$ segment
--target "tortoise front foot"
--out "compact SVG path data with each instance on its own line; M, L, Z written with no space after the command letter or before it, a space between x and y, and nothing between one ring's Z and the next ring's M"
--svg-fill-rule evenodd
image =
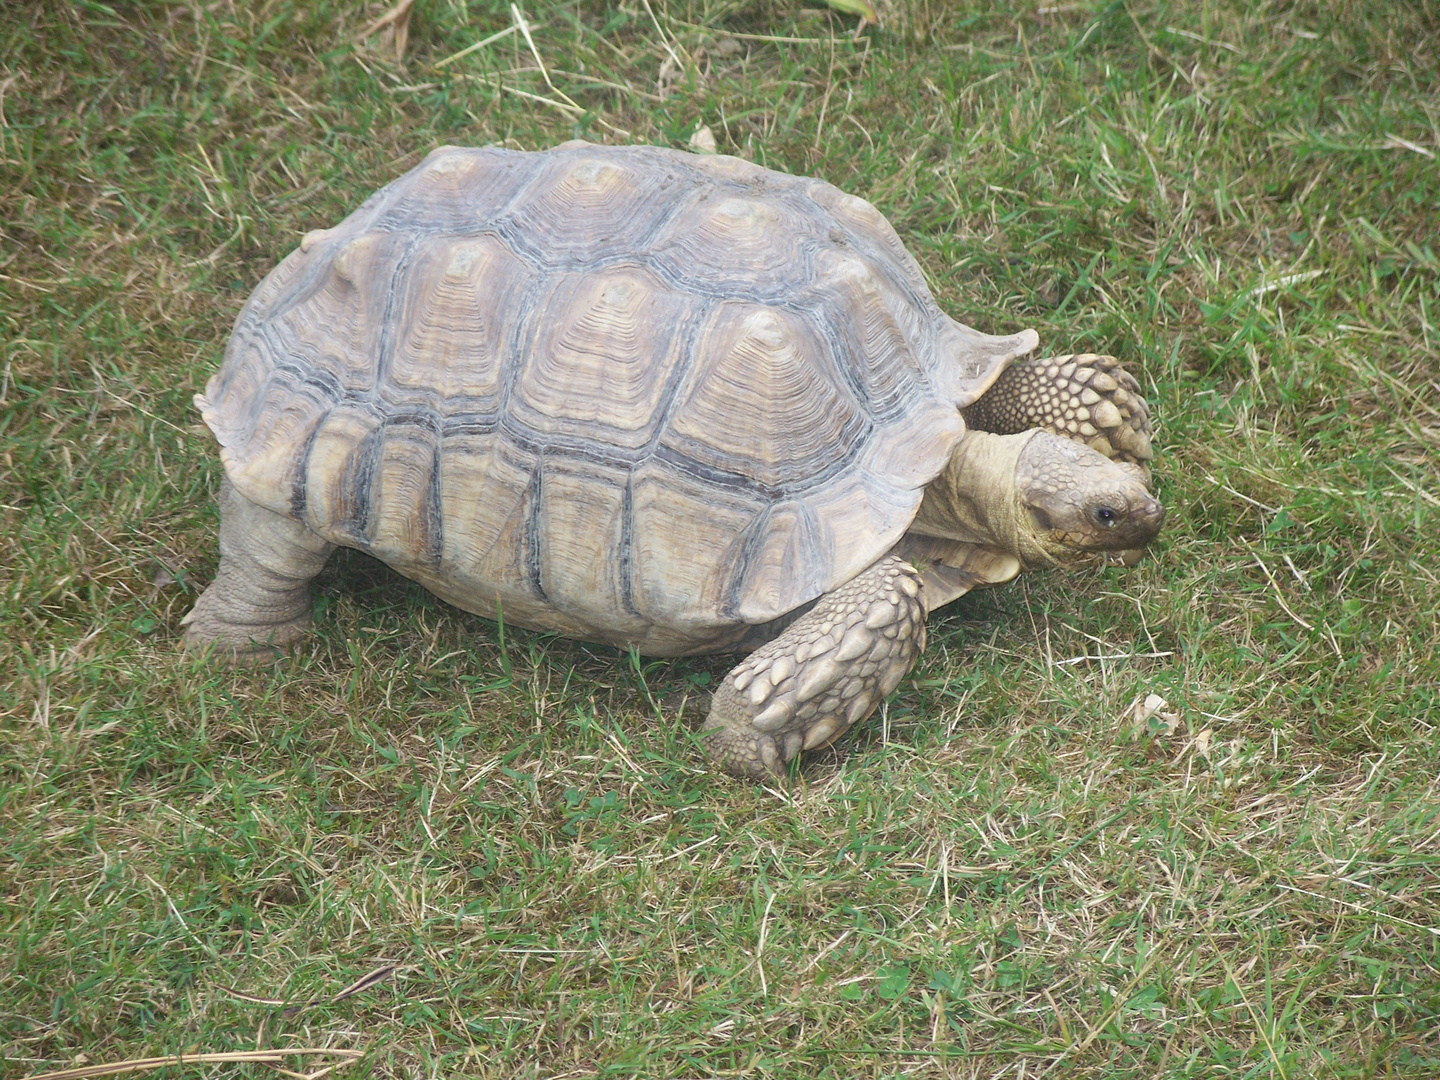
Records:
M702 734L707 754L727 773L760 781L784 773L786 765L800 753L827 745L872 712L912 667L925 644L925 613L918 571L898 557L889 554L837 590L822 597L813 609L734 668L715 694Z
M1044 358L1028 357L1011 364L980 399L961 411L969 427L997 434L1016 434L1034 427L1080 442L1133 471L1142 482L1149 484L1149 465L1153 458L1151 418L1138 382L1113 356L1079 354Z

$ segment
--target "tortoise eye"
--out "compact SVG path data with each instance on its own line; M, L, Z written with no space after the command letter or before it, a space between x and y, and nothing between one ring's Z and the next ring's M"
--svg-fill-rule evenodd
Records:
M1108 529L1113 529L1118 524L1120 515L1114 510L1108 507L1099 507L1093 511L1093 516L1097 524Z

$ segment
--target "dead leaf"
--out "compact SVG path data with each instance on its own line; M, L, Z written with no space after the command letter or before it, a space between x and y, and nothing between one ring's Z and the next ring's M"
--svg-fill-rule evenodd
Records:
M693 152L707 154L715 154L718 149L717 141L711 129L707 125L701 124L689 138L689 147Z
M846 14L859 15L861 20L857 33L867 24L879 25L879 17L873 4L867 0L825 0L826 4L832 9Z
M1181 727L1181 718L1177 712L1169 710L1169 703L1160 695L1152 692L1142 700L1137 700L1129 710L1135 735L1146 733L1156 736L1169 736Z

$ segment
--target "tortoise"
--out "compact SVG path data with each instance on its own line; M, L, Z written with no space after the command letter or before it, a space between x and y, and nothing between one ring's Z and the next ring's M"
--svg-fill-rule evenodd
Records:
M707 753L726 771L758 779L782 771L800 752L826 745L873 711L909 671L925 644L925 615L972 588L1005 582L1030 565L1074 566L1141 549L1159 533L1164 511L1147 489L1151 425L1137 382L1109 356L1034 358L1035 331L993 337L952 320L937 305L916 262L875 207L822 181L782 174L733 157L575 142L541 152L441 147L333 228L313 232L260 283L238 316L222 365L195 403L222 450L220 561L216 576L185 619L187 643L239 659L273 654L302 636L310 622L309 584L337 545L366 551L458 607L525 627L662 656L748 650L715 692L702 732Z

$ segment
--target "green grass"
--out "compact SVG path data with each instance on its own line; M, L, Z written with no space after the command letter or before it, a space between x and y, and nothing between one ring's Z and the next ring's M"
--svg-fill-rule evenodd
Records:
M519 33L439 68L437 62L512 23L500 0L418 0L402 62L385 30L355 44L382 8L327 0L124 4L8 4L0 15L0 1063L4 1077L153 1054L305 1045L364 1049L345 1077L1432 1077L1440 1073L1440 511L1440 14L1433 3L1084 3L1044 6L891 0L884 28L852 42L853 19L779 0L530 0L522 7L553 90ZM215 367L238 305L306 230L330 224L441 142L542 148L572 137L684 146L702 123L726 152L833 181L887 213L953 315L992 333L1036 326L1047 348L1114 351L1142 377L1159 420L1157 487L1171 514L1152 561L1079 578L1040 574L941 611L921 666L883 712L776 792L732 782L702 767L679 696L700 697L730 660L656 661L496 626L450 608L365 557L342 552L322 578L314 642L274 670L222 671L178 650L178 622L215 569L217 454L188 401ZM341 1001L287 1014L228 992L299 1002L326 997L386 962L396 976ZM1155 692L1174 720L1135 723L1130 706Z

